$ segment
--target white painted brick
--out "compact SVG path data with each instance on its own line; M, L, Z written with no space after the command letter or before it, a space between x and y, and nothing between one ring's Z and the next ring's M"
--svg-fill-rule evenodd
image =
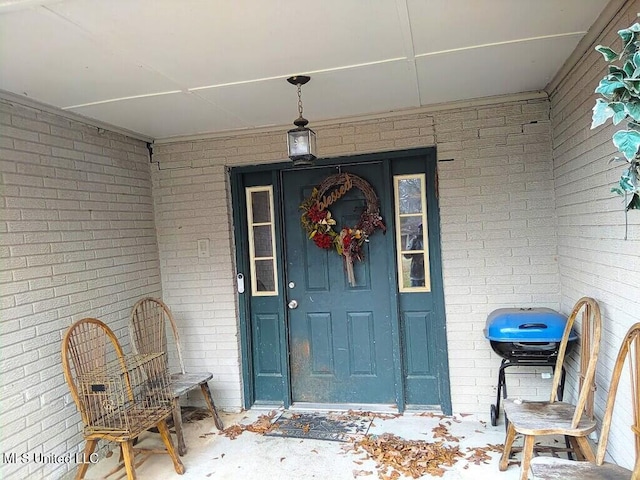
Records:
M127 155L139 144L142 153L147 149L143 142L133 141L110 144L109 152L99 156L84 152L101 152L101 139L82 136L84 131L94 131L51 114L37 116L36 110L21 110L21 115L12 117L12 126L2 130L14 139L11 149L3 150L3 204L22 214L18 217L5 215L1 221L4 233L0 242L7 246L8 257L0 264L0 282L9 275L12 289L2 288L3 309L2 355L10 355L10 363L3 362L3 386L24 393L13 397L10 403L3 402L2 430L13 434L4 435L3 443L8 449L23 445L54 447L61 444L78 446L81 441L75 407L57 410L58 400L69 394L59 364L61 335L74 319L106 313L105 321L116 318L126 319L136 296L120 300L103 283L90 289L86 280L123 274L132 279L111 280L110 285L125 285L137 295L160 295L160 276L154 228L153 209L143 207L152 204L149 164L144 154L128 159ZM82 242L95 236L97 242L101 237L131 245L148 245L143 252L137 249L128 254L118 249L111 249L109 262L105 265L84 261L95 256L91 245ZM113 212L115 223L80 222L90 219L89 209ZM138 188L135 194L124 199L119 193L108 193L111 181L118 190ZM33 477L58 478L70 466L62 465L62 472L53 477L44 474L46 467L32 468ZM49 428L54 424L64 423L73 416L73 429ZM22 415L20 428L12 428L8 422L17 415ZM83 203L100 191L103 195L95 205ZM114 260L124 255L126 259L112 272ZM91 302L109 304L104 308L92 308ZM20 330L11 329L12 322L19 322ZM146 273L136 280L137 271Z

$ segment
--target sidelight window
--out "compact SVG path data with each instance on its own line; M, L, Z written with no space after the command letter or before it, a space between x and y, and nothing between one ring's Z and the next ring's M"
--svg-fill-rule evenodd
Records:
M273 296L278 295L277 266L276 261L273 192L272 186L267 186L246 187L248 231L251 283L252 296Z
M427 292L431 290L429 270L429 258L426 201L426 183L425 174L414 174L410 175L394 175L394 189L396 224L397 264L400 292Z

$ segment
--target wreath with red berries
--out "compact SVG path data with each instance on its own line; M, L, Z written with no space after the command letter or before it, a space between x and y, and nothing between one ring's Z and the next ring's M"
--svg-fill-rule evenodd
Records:
M328 177L312 191L311 196L305 199L300 206L303 211L301 218L301 223L307 234L317 247L328 250L333 249L345 259L350 281L353 285L352 263L354 259L360 261L364 258L362 246L375 231L379 229L385 232L386 228L381 217L378 197L370 184L362 178L356 175L348 173L340 173ZM356 225L352 227L346 226L337 231L336 222L328 208L353 187L358 188L365 195L366 205Z

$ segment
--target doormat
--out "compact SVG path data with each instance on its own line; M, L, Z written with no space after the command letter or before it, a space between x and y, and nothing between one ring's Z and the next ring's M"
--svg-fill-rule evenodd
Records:
M356 437L366 434L372 422L372 418L344 413L328 413L324 414L312 413L301 413L284 411L275 421L269 431L264 434L268 436L275 436L347 442Z

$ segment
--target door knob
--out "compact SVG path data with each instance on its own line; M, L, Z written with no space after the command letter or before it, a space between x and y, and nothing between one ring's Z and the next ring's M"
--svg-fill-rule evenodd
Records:
M288 303L288 308L291 309L296 309L298 307L298 303L296 299L292 300Z

